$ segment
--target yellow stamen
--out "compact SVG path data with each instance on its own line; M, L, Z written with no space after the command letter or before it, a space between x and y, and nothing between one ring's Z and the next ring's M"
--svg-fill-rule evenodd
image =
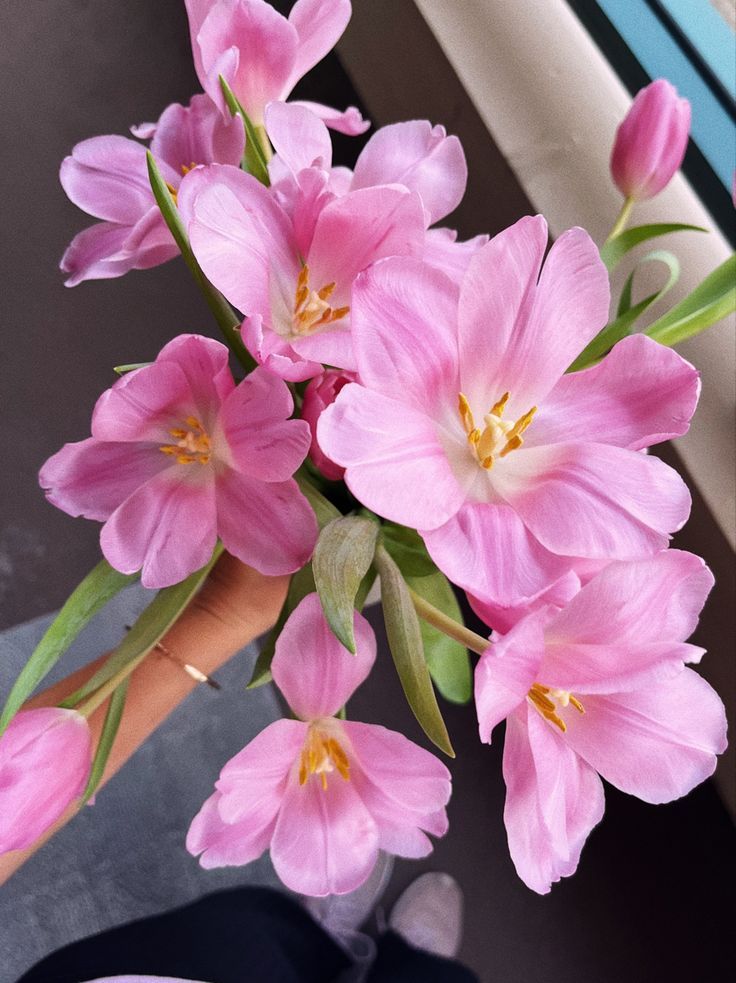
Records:
M538 712L547 720L555 726L564 734L568 728L564 720L559 716L558 705L564 708L571 704L582 715L585 711L582 703L568 691L550 688L539 683L534 683L528 692L527 697Z
M178 204L177 190L168 182L165 182L171 196L175 204Z
M350 767L348 757L337 739L315 724L310 726L300 759L299 776L300 785L305 785L312 774L319 776L323 790L327 791L328 783L328 774L336 771L346 781L350 781Z
M510 397L510 393L507 391L493 406L490 411L490 414L501 418L505 407Z
M178 427L169 429L170 435L176 440L175 444L159 446L159 450L163 453L170 456L175 456L178 464L189 464L198 463L202 465L208 464L211 459L211 443L210 438L200 421L193 416L188 416L185 421L188 429Z
M485 426L482 430L475 426L474 417L467 398L462 392L458 396L458 411L469 443L478 462L484 469L491 470L497 458L502 458L523 445L522 435L530 425L538 408L534 406L513 423L503 419L503 412L510 398L510 392L505 392L494 404L484 419Z
M324 285L318 290L310 289L309 282L309 270L306 264L301 268L297 281L292 320L292 329L295 334L306 335L344 318L349 312L350 308L346 306L333 309L328 302L336 287L336 282L331 282Z
M181 166L181 172L184 177L187 174L197 166L196 162L192 161L189 165L183 164Z

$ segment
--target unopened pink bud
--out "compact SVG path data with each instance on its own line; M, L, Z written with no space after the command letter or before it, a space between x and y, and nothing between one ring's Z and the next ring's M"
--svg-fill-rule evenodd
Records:
M333 403L344 386L355 381L356 377L354 373L332 369L327 369L319 376L311 380L305 391L301 417L308 422L312 435L312 441L309 453L311 460L328 480L341 480L345 469L336 464L323 453L317 441L317 423L322 412Z
M687 99L678 97L676 88L665 79L658 79L638 92L628 113L618 129L611 157L611 172L615 183L625 197L641 200L653 197L667 185L681 164L686 150L690 127L691 109Z
M73 710L52 707L22 711L15 716L0 740L0 854L29 847L57 821L71 803L82 793L90 773L92 744L90 731L85 717Z

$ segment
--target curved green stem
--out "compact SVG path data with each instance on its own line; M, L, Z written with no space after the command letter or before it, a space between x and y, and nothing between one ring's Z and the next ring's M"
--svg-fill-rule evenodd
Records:
M609 242L623 232L626 226L635 202L634 198L628 196L624 201L620 211L606 241Z
M465 647L481 656L490 646L490 641L455 621L422 597L409 586L409 592L417 614L424 620Z
M147 649L136 658L124 666L113 676L102 685L85 701L76 707L76 711L87 718L106 701L122 682L124 682L149 654L152 649Z

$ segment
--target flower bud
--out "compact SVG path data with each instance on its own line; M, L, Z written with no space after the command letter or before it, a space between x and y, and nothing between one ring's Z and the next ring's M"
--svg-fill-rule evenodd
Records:
M356 380L355 373L332 369L327 369L320 375L312 379L306 389L302 409L302 418L308 422L312 435L312 440L309 455L312 461L325 477L331 480L341 480L345 470L336 464L323 453L317 441L317 422L322 412L335 401L342 388L347 384Z
M85 717L73 710L52 707L21 711L13 719L0 739L0 854L29 847L57 821L71 803L82 793L90 773L92 744L90 731Z
M651 198L665 188L681 164L686 150L690 126L691 110L688 100L678 97L676 88L664 79L658 79L638 92L628 113L618 129L611 157L611 172L615 183L625 197L639 200Z

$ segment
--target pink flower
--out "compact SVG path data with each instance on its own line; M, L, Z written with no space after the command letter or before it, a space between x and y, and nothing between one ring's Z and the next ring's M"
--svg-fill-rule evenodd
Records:
M214 166L194 171L185 178L179 193L179 204L188 227L193 250L208 279L246 316L242 338L256 358L274 372L290 380L302 380L320 373L322 362L351 371L355 367L349 326L352 285L357 274L379 258L421 250L424 234L424 216L420 197L397 185L360 189L330 201L315 212L310 209L306 219L288 214L269 191L254 178L232 167Z
M623 340L600 364L579 373L565 375L565 369L608 320L609 281L594 244L582 229L572 229L559 237L541 270L548 230L542 217L525 218L493 239L473 256L460 288L440 273L411 259L388 259L361 275L353 290L353 346L361 385L347 385L319 420L318 439L323 452L346 470L345 479L353 494L367 507L392 520L420 530L434 560L450 579L482 600L505 606L536 596L566 573L575 557L596 560L639 558L660 551L687 518L691 498L681 478L660 460L637 451L686 430L698 397L699 381L695 369L672 351L639 334Z
M62 258L61 269L69 275L65 285L73 286L84 280L117 277L133 269L149 268L177 256L178 250L161 216L150 187L144 145L122 136L112 135L91 138L77 144L61 165L60 180L69 198L88 214L103 220L87 228L75 237ZM136 136L152 139L151 150L165 179L174 191L179 187L183 174L197 165L214 161L237 164L242 156L244 145L243 125L239 117L226 122L208 97L201 95L192 97L189 107L173 103L164 111L157 124L146 124L132 128Z
M92 417L92 438L63 446L41 469L40 482L51 502L69 514L103 521L101 549L112 566L126 574L142 569L143 586L159 588L179 582L209 561L218 536L229 552L268 576L297 571L311 556L317 533L314 514L292 477L308 451L310 436L308 424L290 418L294 403L284 382L259 368L236 387L228 365L228 351L221 343L195 335L181 335L166 345L154 363L125 375L99 398Z
M375 638L368 622L357 612L354 620L357 654L352 656L335 638L324 619L317 594L310 594L293 611L278 640L272 668L273 678L299 719L274 721L224 766L213 794L205 803L190 827L186 846L206 868L249 863L270 847L271 859L279 877L291 890L314 896L349 893L366 880L374 866L379 849L405 857L425 857L433 848L425 832L441 837L448 827L445 806L450 796L450 774L439 760L401 735L380 726L336 719L335 715L369 674L376 655Z
M618 129L611 157L611 172L615 183L624 196L639 200L650 198L659 193L669 182L681 164L687 147L692 109L687 99L679 98L676 89L666 79L658 79L638 92L628 113Z
M328 369L310 381L305 391L300 417L309 424L312 436L312 440L309 455L312 461L325 477L331 480L341 480L345 470L338 466L323 454L317 441L316 432L318 419L325 408L333 403L339 393L346 384L355 381L355 375L337 370Z
M86 719L75 711L52 707L20 711L11 721L0 740L0 854L29 847L57 821L67 808L84 790L91 767L91 736Z
M650 803L663 803L682 796L714 772L717 755L726 748L726 721L723 705L714 690L684 663L699 662L704 650L686 643L714 580L702 561L692 554L670 550L645 560L613 563L596 576L565 605L525 615L507 634L493 637L493 643L476 666L475 693L481 740L490 741L492 728L507 717L503 770L507 788L505 819L511 855L520 877L533 890L546 894L553 882L574 872L586 837L604 813L603 788L598 774L619 789Z
M286 100L297 82L332 49L344 31L351 16L350 0L297 0L287 20L264 0L186 0L195 66L202 87L225 112L219 78L223 75L255 126L263 124L265 107L269 102ZM315 103L307 103L308 107L334 129L352 135L363 133L370 124L363 120L358 110L352 106L343 112Z

